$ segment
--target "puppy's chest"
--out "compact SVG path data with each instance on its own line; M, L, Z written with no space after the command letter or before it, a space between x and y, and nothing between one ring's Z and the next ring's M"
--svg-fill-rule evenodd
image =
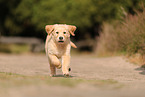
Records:
M66 51L65 53L66 50L58 48L60 49L56 50L56 55L57 57L61 57L61 56L65 55Z
M61 46L63 47L57 47L57 46L50 43L50 45L48 42L48 53L51 54L55 55L59 58L68 53L69 53L68 50L68 48L66 47Z

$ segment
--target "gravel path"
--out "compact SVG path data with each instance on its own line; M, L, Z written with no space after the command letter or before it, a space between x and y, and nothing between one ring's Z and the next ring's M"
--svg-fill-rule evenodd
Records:
M122 57L114 57L98 58L90 56L83 56L79 55L81 56L72 56L71 63L72 73L71 71L72 78L90 79L97 80L107 80L109 79L117 81L120 84L121 88L117 89L105 87L105 85L102 89L101 87L95 88L92 86L82 84L74 88L64 87L60 86L54 87L56 86L47 86L43 85L39 86L27 86L19 88L7 89L6 93L0 94L4 96L1 97L59 97L65 97L63 96L70 97L145 97L145 92L144 94L145 88L145 70L140 68L139 66L132 64L126 61L126 59ZM14 55L0 54L0 72L8 72L26 75L49 75L49 67L47 57L44 55ZM62 74L61 70L57 70L57 75L62 75ZM53 93L56 92L58 93Z

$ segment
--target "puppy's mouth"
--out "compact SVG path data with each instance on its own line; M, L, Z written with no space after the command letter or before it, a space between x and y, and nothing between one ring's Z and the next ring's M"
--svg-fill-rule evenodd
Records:
M61 40L57 42L62 43L65 42Z

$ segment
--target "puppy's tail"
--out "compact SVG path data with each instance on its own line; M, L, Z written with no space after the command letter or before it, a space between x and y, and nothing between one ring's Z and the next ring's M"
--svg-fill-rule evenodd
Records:
M77 46L71 41L70 43L73 48L77 48Z

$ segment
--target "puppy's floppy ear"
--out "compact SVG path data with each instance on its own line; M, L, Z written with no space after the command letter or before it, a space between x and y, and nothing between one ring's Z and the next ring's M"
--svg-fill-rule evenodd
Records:
M45 29L49 36L51 34L54 29L54 25L47 25L46 24Z
M68 25L68 29L71 35L74 36L75 36L74 31L76 30L76 26L70 25Z

